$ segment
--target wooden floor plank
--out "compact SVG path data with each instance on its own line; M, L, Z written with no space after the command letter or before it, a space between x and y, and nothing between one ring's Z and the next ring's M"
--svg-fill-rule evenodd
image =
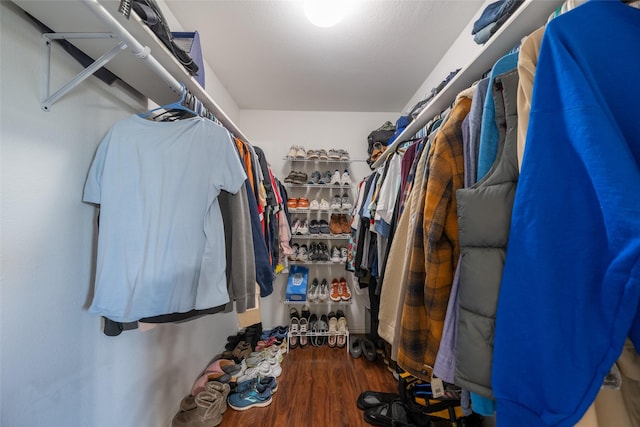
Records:
M274 427L278 426L295 427L360 427L371 426L364 421L362 411L357 408L356 401L360 393L367 390L390 392L397 392L397 382L380 358L375 362L369 362L363 357L354 360L345 350L324 346L319 348L312 347L292 349L286 356L282 364L283 372L278 379L278 390L274 395L270 406L263 408L254 408L244 411L235 411L229 407L223 416L222 427Z

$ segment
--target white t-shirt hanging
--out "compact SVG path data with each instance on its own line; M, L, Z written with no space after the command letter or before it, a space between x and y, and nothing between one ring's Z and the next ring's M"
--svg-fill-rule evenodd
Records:
M223 222L217 198L222 189L235 194L245 182L246 175L228 131L209 120L199 117L169 122L157 122L146 120L134 115L115 124L100 144L86 181L83 201L101 204L100 215L95 293L89 311L124 323L151 316L221 306L229 301L225 272L226 265Z

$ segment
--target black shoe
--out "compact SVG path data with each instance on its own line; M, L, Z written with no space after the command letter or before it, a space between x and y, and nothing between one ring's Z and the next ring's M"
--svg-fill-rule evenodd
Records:
M376 361L377 354L376 351L375 346L371 340L365 339L362 343L362 351L365 357L368 361L372 362Z
M354 338L350 340L350 342L349 347L350 345L349 351L351 355L353 358L357 358L361 357L362 353L362 349L361 340L358 338Z
M364 417L365 421L371 424L379 426L402 426L404 427L413 426L408 417L408 412L404 405L400 399L396 399L391 402L376 406L365 410Z
M394 399L398 399L401 397L395 393L387 393L372 391L365 391L360 394L357 400L357 405L359 409L364 410L387 403L391 403Z

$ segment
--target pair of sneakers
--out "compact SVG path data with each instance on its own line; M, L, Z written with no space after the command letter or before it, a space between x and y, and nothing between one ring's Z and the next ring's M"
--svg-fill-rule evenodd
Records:
M330 259L329 248L325 243L321 242L312 242L309 247L309 252L308 257L310 261L329 261Z
M313 302L326 302L329 297L328 283L326 279L322 279L320 282L317 278L314 278L308 292L307 297L308 301Z
M291 227L291 234L294 235L308 235L310 232L309 224L307 220L303 220L295 219Z
M346 262L347 258L348 251L346 247L342 246L343 247L333 246L331 250L331 261L337 263Z
M345 193L341 196L338 194L333 197L330 205L331 209L338 209L336 210L342 209L346 210L352 208L352 204L350 203L350 199L347 193Z
M333 173L330 180L330 184L332 185L347 186L351 185L351 178L348 170L346 169L341 174L340 171L336 169Z
M297 261L306 262L309 260L308 255L308 248L306 244L298 245L297 243L292 245L293 254L289 255L289 259L292 261Z
M330 209L330 205L328 201L326 199L322 198L319 202L317 199L312 200L309 205L309 209L314 210L328 210Z

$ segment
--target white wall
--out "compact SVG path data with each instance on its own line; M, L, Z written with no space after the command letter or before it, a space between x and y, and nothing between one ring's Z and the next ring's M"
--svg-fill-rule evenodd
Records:
M2 197L1 205L0 365L1 403L0 425L10 427L54 426L59 427L167 426L196 376L210 358L223 349L227 336L237 331L235 314L219 314L178 325L164 325L148 332L128 331L117 337L107 337L101 331L100 318L86 312L91 296L95 250L94 208L81 202L84 180L97 145L112 123L136 111L120 101L92 77L61 100L47 114L39 109L41 56L39 32L7 1L0 4L1 72L0 124ZM58 87L81 69L62 49L54 48L51 85Z
M292 168L284 159L291 145L303 145L306 149L339 148L347 150L353 160L349 168L355 182L372 172L366 164L367 138L368 134L388 120L394 122L399 114L389 113L330 112L308 111L310 112L241 110L237 123L244 132L252 137L252 143L263 149L274 173L282 182ZM265 327L288 323L288 308L283 304L287 276L283 274L276 279L273 296L262 299L262 320ZM355 285L352 290L353 302L345 311L349 323L348 327L352 333L363 333L365 329L365 304L368 300L366 289L361 291ZM333 278L348 275L342 266L332 267L315 267L319 277L326 277L330 283ZM319 314L326 314L320 307L312 305L312 312ZM336 164L323 164L329 169ZM331 191L322 194L333 195ZM351 194L355 198L355 188Z

